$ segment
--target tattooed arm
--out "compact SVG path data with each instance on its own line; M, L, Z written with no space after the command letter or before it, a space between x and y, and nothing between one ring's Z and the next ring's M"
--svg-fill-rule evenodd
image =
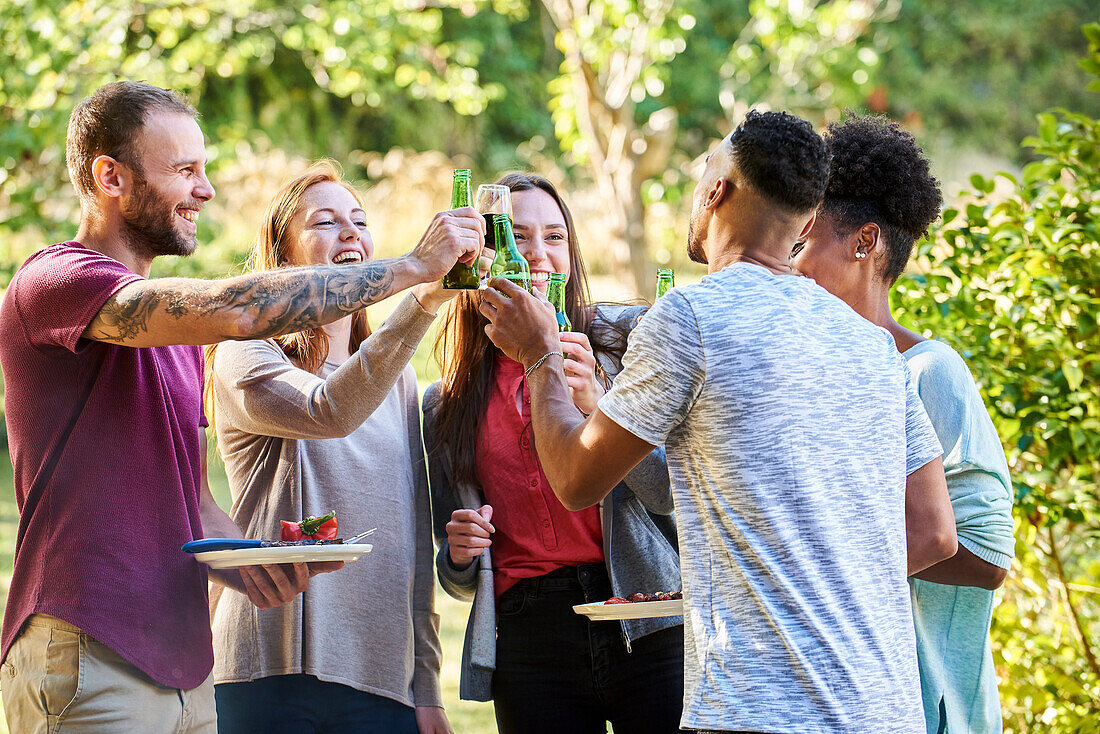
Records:
M85 338L134 347L157 346L169 344L206 344L235 339L266 338L331 322L420 281L411 267L400 259L343 266L326 266L283 269L214 281L178 278L169 278L138 281L122 288L105 303L83 334Z
M83 334L84 338L135 347L175 344L209 344L221 341L266 338L329 323L416 284L441 278L458 259L471 263L481 249L484 237L484 219L471 208L438 213L415 249L403 257L351 265L287 268L213 281L179 278L169 278L137 281L122 288L105 303Z

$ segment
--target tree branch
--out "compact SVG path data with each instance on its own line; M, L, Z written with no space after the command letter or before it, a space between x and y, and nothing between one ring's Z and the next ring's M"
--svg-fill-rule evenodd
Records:
M1091 645L1085 628L1071 597L1069 585L1063 565L1052 525L1048 525L1047 528L1050 545L1049 556L1053 562L1057 577L1062 587L1073 625L1087 661L1094 676L1100 680L1100 666Z

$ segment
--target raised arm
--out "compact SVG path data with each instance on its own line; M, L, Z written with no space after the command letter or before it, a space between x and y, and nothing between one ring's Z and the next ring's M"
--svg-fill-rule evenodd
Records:
M296 439L334 438L347 436L364 422L385 399L405 368L434 317L422 308L411 293L400 304L382 326L365 339L356 352L326 378L295 367L273 342L262 340L224 344L217 348L213 366L213 379L218 426L231 425L236 429L255 434Z
M106 301L82 335L87 339L134 347L159 346L174 344L209 344L227 340L267 338L329 323L418 283L440 279L456 261L473 262L484 242L484 220L472 207L438 213L414 250L402 257L350 265L289 268L213 281L179 278L143 280L124 286Z
M532 372L528 382L532 397L532 420L538 454L548 480L556 495L568 510L579 510L597 504L640 462L653 452L655 447L620 426L597 409L587 420L578 413L570 414L566 409L569 399L563 375L557 363L537 368Z
M554 492L568 510L578 510L598 503L621 481L631 469L654 450L654 446L621 427L598 409L586 420L573 403L564 372L553 309L546 301L530 297L512 283L497 277L482 295L481 311L493 322L485 329L488 336L512 358L529 368L528 385L532 399L532 422L540 463ZM535 366L544 355L559 351Z

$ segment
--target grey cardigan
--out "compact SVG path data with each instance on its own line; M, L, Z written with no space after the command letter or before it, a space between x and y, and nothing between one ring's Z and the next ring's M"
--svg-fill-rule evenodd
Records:
M605 559L614 595L622 596L637 592L673 591L682 588L671 491L663 447L658 447L632 470L600 505ZM442 588L454 598L473 602L464 641L460 680L460 699L484 701L491 700L491 680L495 665L496 628L494 587L490 548L466 569L456 569L450 562L445 527L455 509L480 507L484 502L478 486L452 484L449 455L438 444L433 420L440 401L440 383L431 384L423 397L424 431L432 505L433 530L439 547L435 563ZM597 307L591 329L607 328L620 332L624 348L626 334L644 311L644 307ZM682 624L682 616L621 621L623 638L629 652L631 641L660 630ZM611 379L621 370L621 350L613 354L599 353L596 358Z

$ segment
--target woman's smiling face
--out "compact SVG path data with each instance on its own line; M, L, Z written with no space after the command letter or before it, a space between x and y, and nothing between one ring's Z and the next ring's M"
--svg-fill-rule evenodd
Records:
M567 282L570 275L569 234L564 215L557 203L550 195L539 189L511 192L513 215L513 226L517 247L529 264L533 286L545 295L548 287L549 273L556 272L564 274Z
M341 184L325 181L309 186L302 197L302 201L289 226L291 265L358 263L371 259L373 252L373 242L367 227L366 216L355 196Z

